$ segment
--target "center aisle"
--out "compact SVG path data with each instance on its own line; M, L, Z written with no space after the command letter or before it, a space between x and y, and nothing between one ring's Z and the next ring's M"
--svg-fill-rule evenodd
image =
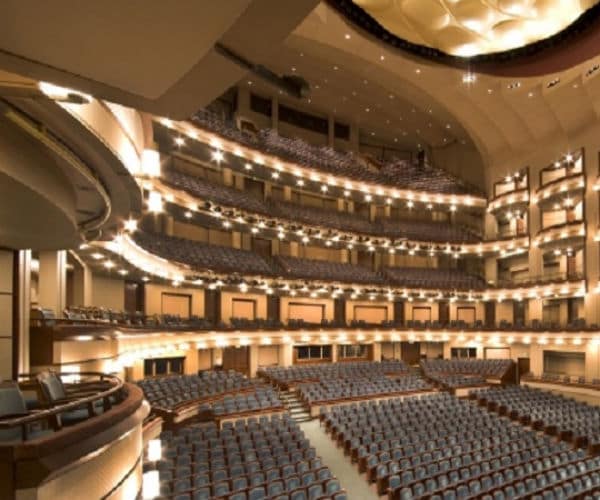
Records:
M375 487L371 488L364 477L359 474L357 467L352 464L349 457L345 456L341 448L336 447L335 443L320 425L318 420L311 420L313 421L300 423L300 427L304 432L311 444L316 450L317 456L321 457L324 464L329 467L333 475L337 477L341 485L346 491L350 500L359 500L378 499L379 497L375 491Z

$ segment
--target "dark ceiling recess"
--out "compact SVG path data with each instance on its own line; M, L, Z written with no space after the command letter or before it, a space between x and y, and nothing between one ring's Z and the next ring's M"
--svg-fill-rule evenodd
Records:
M278 75L262 65L253 63L235 51L217 42L215 49L217 52L242 68L248 71L277 88L283 91L289 95L300 99L308 97L310 93L310 86L308 82L301 77L294 75Z
M413 57L425 59L441 64L471 71L501 76L526 77L544 75L565 70L600 54L600 4L596 4L581 15L574 23L555 35L519 48L495 53L477 55L470 57L461 57L448 54L440 50L411 42L397 36L386 29L368 13L351 0L327 0L328 4L343 15L354 25L364 32L392 48L400 50Z

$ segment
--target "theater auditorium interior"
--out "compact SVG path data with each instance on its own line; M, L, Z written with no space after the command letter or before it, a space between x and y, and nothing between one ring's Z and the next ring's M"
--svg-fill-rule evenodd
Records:
M54 1L7 0L0 2L0 500L333 500L600 499L600 0L198 0Z

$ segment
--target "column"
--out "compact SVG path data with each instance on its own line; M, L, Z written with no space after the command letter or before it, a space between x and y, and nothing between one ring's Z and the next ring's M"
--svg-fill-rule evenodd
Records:
M293 257L299 257L299 243L294 241L291 241L289 245L290 245L290 256Z
M61 317L66 304L66 251L61 250L59 251L44 251L39 253L39 303L42 308L47 308L53 310L57 317Z
M328 146L332 148L334 147L335 141L335 120L333 116L332 115L328 115Z
M351 150L356 151L358 151L360 143L359 138L359 128L357 124L356 123L352 123L351 125L350 123L350 139L349 137L350 146Z
M340 258L340 262L343 263L348 263L349 259L349 251L346 249L341 249L339 250Z
M331 357L331 361L334 363L338 361L338 344L332 344L331 347L332 351L331 352L332 356Z
M16 301L14 286L15 252L8 250L2 250L0 253L0 377L9 380L14 378L15 373L13 368L14 358L13 354L14 342L13 338L15 330L13 326L14 317L13 312L14 301Z
M584 307L585 317L587 324L600 324L600 295L595 291L600 285L600 257L599 244L594 240L600 223L599 218L599 197L598 192L593 190L596 178L596 169L591 166L595 164L595 153L586 148L585 151L586 156L584 165L588 165L586 172L585 216L586 237L584 259L584 274L587 280L587 292L584 297Z
M244 117L249 115L250 109L250 90L244 85L239 85L237 89L237 107L236 116L237 120Z
M286 186L288 185L284 186L283 187L283 196L285 201L291 201L292 197L292 190L291 186Z
M253 344L248 347L249 357L249 377L255 378L258 368L259 346L255 344Z
M373 361L380 362L382 358L382 353L381 342L375 342L372 344L373 360Z
M374 204L370 204L369 207L369 219L372 223L376 218L377 212L377 206Z
M234 182L233 173L231 169L227 167L223 167L222 169L223 179L223 184L226 186L233 186Z
M198 373L199 367L198 351L195 345L195 342L190 342L189 349L181 352L185 355L184 366L184 374L194 375Z
M277 238L275 238L271 240L271 256L275 256L280 254L280 240Z
M284 343L279 346L279 357L278 361L280 366L287 367L292 366L293 362L293 345L291 341L288 343Z
M93 275L91 269L83 262L78 262L75 267L74 271L73 290L73 297L74 305L83 306L92 306L92 283Z
M12 364L13 378L16 378L17 374L30 373L30 314L31 304L30 300L31 292L31 250L22 250L14 253L14 257L16 260L15 270L18 272L16 278L13 282L14 300L18 301L13 309L13 325L17 326L13 330L13 342L19 347L13 350L15 357Z
M496 283L498 279L497 274L497 257L486 257L485 260L485 278L487 282Z
M231 233L231 237L232 247L237 249L241 249L242 247L242 236L241 232L235 231Z
M278 96L274 96L271 102L272 106L271 113L271 128L276 131L278 131L279 113L279 101Z

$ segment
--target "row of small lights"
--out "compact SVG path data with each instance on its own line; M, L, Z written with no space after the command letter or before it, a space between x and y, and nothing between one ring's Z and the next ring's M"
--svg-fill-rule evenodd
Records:
M156 358L179 351L183 353L194 348L200 350L211 349L211 344L217 348L236 346L246 347L252 345L261 345L265 346L276 345L305 344L312 342L318 342L351 343L353 336L355 342L382 342L386 341L399 342L403 341L414 342L424 341L429 342L450 342L453 336L458 343L493 344L508 344L521 343L527 345L534 343L545 345L552 343L556 345L564 345L570 343L576 346L582 345L585 341L580 337L566 339L562 337L531 336L527 335L518 337L510 336L491 335L486 338L480 335L468 336L464 334L457 334L408 331L403 333L393 332L388 334L376 333L371 335L363 333L359 333L352 336L342 332L336 336L322 333L316 336L303 333L294 337L287 335L275 338L264 336L258 339L254 339L244 336L234 339L230 333L226 336L220 335L209 341L184 342L168 344L155 347L131 349L120 353L117 363L124 367L131 367L135 362L150 358ZM600 336L587 340L588 344L600 346Z
M497 252L504 256L510 253L521 253L528 248L527 244L520 248L513 242L504 242L496 244L489 248L484 248L484 243L479 244L471 249L460 244L435 244L427 242L410 242L404 241L397 245L393 239L380 238L371 240L371 237L363 237L347 233L340 233L327 237L323 236L320 229L307 229L303 227L293 230L287 229L277 220L275 228L261 220L255 223L247 220L241 215L233 215L228 217L215 207L210 207L210 215L216 218L225 218L222 224L223 228L230 229L236 224L250 224L252 234L257 234L265 230L271 230L277 233L278 239L282 240L286 239L286 234L298 237L305 244L315 241L324 241L325 246L329 247L344 244L348 250L352 250L361 245L370 252L374 252L378 248L392 255L398 252L406 251L411 256L423 253L433 257L436 253L451 255L457 260L461 255L476 254L480 256L488 252ZM157 213L164 211L163 197L158 191L151 191L148 196L148 208L150 212ZM198 203L188 203L184 218L192 219L195 212L199 210ZM170 193L164 196L165 201L176 203L175 197Z
M299 168L290 168L288 171L280 161L274 160L272 165L274 170L271 174L272 179L278 180L281 174L286 172L297 178L296 183L298 187L304 187L307 179L315 183L321 182L320 191L326 193L330 187L344 187L344 197L349 197L353 191L361 193L367 203L373 201L373 194L382 197L386 197L386 190L380 187L372 188L364 184L357 186L350 181L342 181L332 176L313 172L307 175ZM450 202L444 201L444 196L424 193L420 193L418 199L422 202L427 204L433 202L450 206L452 211L456 210L460 201L453 195ZM225 161L225 154L221 140L214 138L209 143L213 147L212 160L218 163ZM409 192L406 196L394 189L390 189L390 195L384 200L389 204L395 199L405 198L411 201L417 201L417 196L414 192ZM253 160L258 165L267 167L265 159L261 154L255 154ZM163 118L159 121L168 129L174 129L175 125L169 118ZM184 136L179 136L174 139L175 146L182 147L186 144ZM197 132L188 127L186 135L195 140L199 140ZM474 201L471 196L467 196L464 201L465 206L474 206ZM242 149L236 148L233 152L234 156L245 157ZM244 168L248 171L253 171L253 162L246 162Z
M411 302L415 300L433 303L438 300L448 300L452 303L458 301L474 302L495 300L500 303L506 300L521 301L525 299L556 298L571 294L569 287L564 286L556 291L549 287L545 287L542 291L537 287L529 292L517 291L509 293L500 293L497 297L493 298L486 292L475 294L471 292L425 291L410 291L406 288L401 291L397 289L389 289L383 292L349 285L344 288L337 286L300 286L288 281L269 283L265 281L255 286L244 282L231 286L237 287L242 294L251 291L261 291L268 295L279 294L294 297L301 293L313 298L325 298L326 293L333 298L348 296L352 300L385 300L392 301L397 298L401 298ZM198 278L191 282L192 285L203 286L214 290L228 285L220 279L207 283L202 279ZM185 281L182 275L173 280L171 284L175 287L181 286ZM574 296L585 296L585 287L574 291ZM105 257L99 253L93 253L92 257L99 260ZM141 279L146 282L151 281L147 275ZM595 292L600 293L598 288Z

